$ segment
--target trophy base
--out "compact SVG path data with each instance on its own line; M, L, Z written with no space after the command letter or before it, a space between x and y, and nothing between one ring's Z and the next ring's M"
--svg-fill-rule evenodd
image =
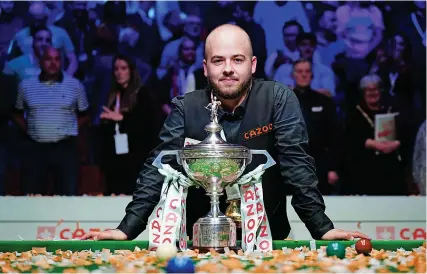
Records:
M218 253L222 254L226 253L225 252L226 247L203 247L189 246L189 249L192 250L199 250L199 253L204 254L210 252L213 250ZM229 252L230 251L234 251L236 254L239 252L237 251L242 249L234 245L234 247L228 247Z
M217 251L217 252L224 253L225 246L231 249L237 249L236 234L236 225L232 219L228 217L221 214L221 216L217 217L211 217L207 216L199 219L193 226L193 245L192 249L199 249L199 252L207 253L211 248Z

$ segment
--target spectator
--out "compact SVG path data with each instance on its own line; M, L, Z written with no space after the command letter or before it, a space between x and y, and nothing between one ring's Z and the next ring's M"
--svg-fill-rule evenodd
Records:
M291 64L299 59L300 57L297 47L297 37L303 32L303 28L298 22L293 20L294 21L289 21L284 24L282 30L282 34L284 45L273 52L269 56L265 64L265 73L268 79L273 79L277 69L284 64Z
M396 118L396 140L392 141L376 141L374 136L375 130L375 114L393 113L397 111L393 106L389 105L382 91L381 80L378 75L367 75L361 79L360 86L362 97L359 104L349 113L346 123L345 146L344 179L344 183L342 186L342 193L346 195L404 195L408 194L405 179L405 169L403 156L400 152L400 148L404 145L405 140L401 138L403 127Z
M196 60L196 45L191 39L184 38L179 48L178 60L170 67L166 75L160 79L156 87L160 93L162 107L165 113L169 114L171 109L170 107L171 101L174 97L184 95L184 94L204 87L206 83L206 79L203 74L203 70L199 69L195 62Z
M12 75L16 76L19 81L40 75L40 61L46 49L47 48L52 46L52 34L50 30L46 27L41 26L34 30L33 41L33 49L30 53L22 55L13 59L7 63L4 72L5 74Z
M310 25L303 6L299 1L258 1L254 8L254 21L262 26L265 32L267 52L267 56L269 56L282 48L282 43L278 38L284 32L282 28L285 23L290 21L294 21L301 25L302 29L301 31L310 32ZM296 61L299 58L295 58Z
M95 22L89 18L89 12L87 6L87 2L77 1L69 3L69 9L66 10L64 15L60 20L56 21L55 25L64 29L70 37L76 52L78 63L78 68L74 75L78 79L81 81L88 77L93 68L94 58L93 54L95 49L95 43L96 29Z
M396 30L407 35L411 49L411 53L412 58L411 62L413 70L415 82L417 101L418 103L416 107L418 108L423 117L426 112L425 103L426 105L426 87L425 83L426 73L426 1L412 1L410 9L410 14L406 13L404 17L399 20L394 20ZM409 3L409 1L404 3Z
M411 45L405 35L400 33L396 33L388 40L386 60L379 66L377 73L381 78L385 91L390 97L394 99L395 104L400 104L405 106L408 108L412 108L414 101L414 92L415 90L413 72L411 65Z
M316 173L319 180L319 189L323 195L328 195L336 193L336 186L338 179L338 166L340 154L340 147L342 131L338 122L337 116L334 103L331 99L315 91L310 87L313 76L312 65L310 61L306 59L300 59L293 64L293 77L295 80L295 86L294 90L297 96L307 127L310 148L309 150L312 157L314 158L316 166Z
M337 25L337 33L340 38L344 39L346 47L347 56L357 59L364 59L373 49L377 47L382 40L383 34L385 27L384 25L381 11L369 1L350 1L336 9Z
M0 39L0 71L2 71L4 67L5 61L6 63L8 53L8 49L10 42L13 38L15 33L16 33L23 27L24 23L22 19L16 15L15 8L15 3L12 1L0 1L0 34L1 32Z
M61 72L61 61L59 49L49 48L44 51L41 61L41 72L39 76L30 78L21 82L19 86L16 104L16 108L20 113L16 115L16 119L24 131L28 133L29 138L26 151L26 156L23 173L23 194L47 194L44 185L47 179L48 171L51 171L55 182L55 194L64 195L77 195L78 164L77 139L79 125L86 121L84 114L89 107L83 86L74 78ZM24 120L23 111L27 112L27 119Z
M322 60L322 64L323 64L329 67L334 60L336 55L343 52L345 49L345 47L343 39L339 39L336 34L337 28L336 10L333 6L325 4L321 4L320 13L321 13L317 21L317 25L315 33L317 40L317 50Z
M127 16L128 23L131 27L135 28L139 36L137 41L135 47L133 48L135 56L139 58L142 61L151 64L151 66L157 67L160 61L160 57L163 44L160 35L157 23L149 15L150 10L154 9L155 2L151 1L142 1L138 3L138 8L136 12ZM146 41L149 39L149 42Z
M73 45L70 38L65 30L56 26L46 24L49 16L47 7L41 2L35 2L30 5L29 10L30 22L29 26L16 33L10 45L11 51L9 55L10 59L17 57L23 54L29 54L32 50L32 42L35 31L37 27L48 27L52 34L52 46L59 49L65 54L68 65L64 72L73 76L78 67L78 64Z
M297 46L299 54L302 58L309 60L312 64L313 78L311 84L311 88L318 92L330 97L335 96L335 78L333 73L331 69L315 60L314 59L314 55L317 44L316 38L314 34L306 33L301 33L297 38ZM292 76L292 64L284 64L279 67L274 75L273 79L284 84L293 87L296 85Z
M420 127L417 135L414 150L412 168L412 173L414 182L418 187L420 195L426 196L426 120Z
M157 77L162 78L166 74L169 67L174 65L179 55L179 48L181 44L184 39L190 39L195 43L196 47L196 59L194 65L198 68L202 67L203 60L204 56L204 42L201 41L202 21L198 16L190 15L185 21L184 27L183 31L184 33L183 37L172 41L167 44L166 45L162 53L161 62L157 71Z
M142 164L150 151L156 146L157 136L162 125L162 118L159 105L152 98L149 91L142 85L139 74L133 62L127 57L119 55L114 58L113 65L113 84L108 96L107 104L103 107L103 111L100 116L102 120L100 129L101 147L101 166L105 175L106 183L106 195L116 194L120 193L130 195L134 190L136 180ZM127 138L128 153L122 154L116 150L114 138L117 133L123 134L127 134Z

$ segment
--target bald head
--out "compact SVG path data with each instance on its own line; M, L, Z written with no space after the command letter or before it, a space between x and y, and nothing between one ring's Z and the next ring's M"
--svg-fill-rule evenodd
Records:
M44 16L48 15L48 13L47 8L45 4L41 2L33 2L29 7L29 12L31 15L35 17Z
M228 46L232 45L239 48L246 54L250 57L254 56L253 55L252 45L248 35L243 29L238 26L230 24L225 24L216 28L207 36L205 46L205 59L211 58L213 51L213 49L219 46Z

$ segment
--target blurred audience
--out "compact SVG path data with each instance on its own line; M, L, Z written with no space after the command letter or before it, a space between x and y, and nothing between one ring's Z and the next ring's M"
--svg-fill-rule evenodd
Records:
M73 75L77 69L78 65L74 47L68 34L64 29L53 25L49 25L48 22L49 14L48 9L43 2L34 2L29 7L29 25L18 32L15 35L11 42L10 47L9 59L17 57L23 54L29 54L32 50L32 43L35 30L39 27L48 27L52 34L52 45L56 48L61 49L61 54L65 54L66 60L62 63L67 64L65 71L68 75Z
M313 79L312 77L311 87L317 92L321 93L326 96L331 97L335 96L335 78L334 74L331 69L321 63L313 58L316 48L317 44L317 40L315 35L310 33L300 33L297 38L297 48L299 53L299 57L310 61L312 65ZM273 79L279 82L291 87L295 87L294 79L292 79L292 65L285 63L278 68L275 73Z
M0 74L2 90L0 94L0 195L7 193L50 193L75 194L77 179L80 183L79 193L87 193L87 182L106 194L131 193L136 175L148 152L156 143L160 127L170 110L170 103L173 98L204 87L207 83L203 67L204 45L207 34L216 27L225 23L238 25L248 33L258 63L254 77L278 81L293 88L299 99L310 137L310 152L315 159L321 190L324 194L399 195L416 193L415 184L424 186L419 177L419 155L421 124L425 121L426 99L426 5L425 1L244 1L184 2L175 1L0 1ZM381 142L374 139L375 119L388 112L395 113L396 141ZM124 138L127 134L129 153L116 152L115 140ZM43 184L49 170L55 180L54 189L47 191ZM11 119L11 112L15 104L20 110L20 119ZM44 56L48 56L45 71L55 71L55 77L47 77L43 70ZM81 113L89 113L90 122L79 128L76 121L85 122ZM16 175L24 174L20 190ZM79 166L82 175L76 179ZM58 156L61 151L71 156ZM107 189L101 189L105 180ZM120 134L116 136L116 123ZM17 86L21 87L18 98ZM55 57L59 50L59 60Z
M140 170L145 160L149 153L157 144L157 135L160 130L162 123L159 104L156 104L149 90L143 86L135 64L130 58L122 55L118 55L113 60L113 84L108 96L107 104L103 107L103 111L100 116L102 120L100 127L100 140L101 168L105 175L106 188L105 195L118 194L124 194L131 195L135 187L135 183ZM124 140L117 137L121 134L126 134L127 138ZM120 146L124 146L128 148L127 152L119 150ZM117 143L122 141L122 145Z
M3 71L4 65L7 60L8 50L10 42L14 38L15 33L19 32L21 28L23 28L24 24L24 20L17 15L15 9L15 1L0 1L0 34L1 32L0 41L0 71Z

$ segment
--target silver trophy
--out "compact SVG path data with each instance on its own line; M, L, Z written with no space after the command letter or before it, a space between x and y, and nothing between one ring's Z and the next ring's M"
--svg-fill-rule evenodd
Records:
M218 122L217 115L218 107L222 104L213 97L211 102L208 106L211 112L211 122L205 126L207 137L200 143L193 145L189 145L180 150L161 151L152 164L160 169L162 167L161 160L164 155L176 155L178 164L182 165L188 177L198 186L202 187L211 200L211 207L210 211L206 216L199 219L193 226L193 248L198 249L202 252L207 251L212 248L219 252L224 252L225 247L232 249L236 249L236 224L232 218L228 217L221 212L219 208L219 197L224 193L224 188L231 185L239 179L246 167L251 162L253 154L262 154L266 156L267 160L264 169L274 165L275 162L266 150L250 150L243 146L227 143L221 136L222 127Z

